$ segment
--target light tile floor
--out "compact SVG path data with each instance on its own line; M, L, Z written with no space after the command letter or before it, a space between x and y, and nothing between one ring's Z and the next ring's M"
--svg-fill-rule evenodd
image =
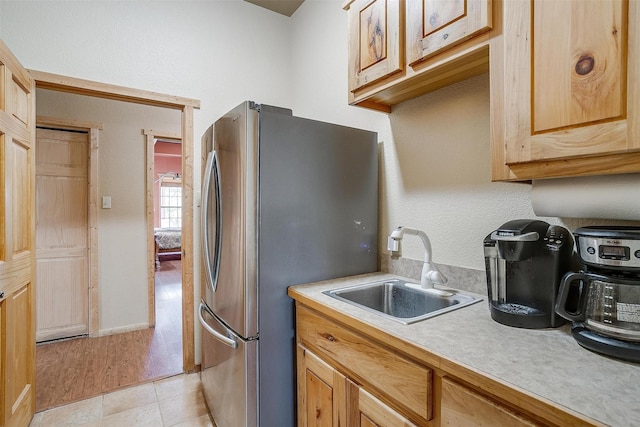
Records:
M209 415L198 372L193 374L176 376L154 382L131 387L63 406L36 413L29 427L147 427L215 427Z

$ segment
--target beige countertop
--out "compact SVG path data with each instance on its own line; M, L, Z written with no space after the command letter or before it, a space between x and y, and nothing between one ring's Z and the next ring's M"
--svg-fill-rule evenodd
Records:
M295 286L293 290L303 298L325 306L425 350L435 356L443 358L532 395L611 426L640 426L640 365L617 360L596 354L580 347L571 335L569 325L554 329L533 330L516 328L503 325L491 319L486 297L481 302L410 325L402 324L325 295L323 291L397 277L416 282L407 278L387 273L375 273Z

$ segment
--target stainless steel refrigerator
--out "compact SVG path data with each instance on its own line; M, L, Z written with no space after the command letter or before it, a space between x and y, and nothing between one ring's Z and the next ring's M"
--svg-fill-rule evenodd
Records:
M286 292L288 286L309 282L377 271L377 215L378 191L377 133L295 117L291 110L245 102L219 119L205 133L201 141L207 153L202 192L202 247L204 276L199 316L203 329L201 378L208 406L218 427L288 427L296 423L294 307Z

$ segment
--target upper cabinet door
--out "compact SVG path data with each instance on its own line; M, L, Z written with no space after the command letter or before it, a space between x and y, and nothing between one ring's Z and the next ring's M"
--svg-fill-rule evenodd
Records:
M637 154L640 149L640 38L640 2L615 0L527 1L505 1L504 58L504 133L505 163L517 178L537 178L557 176L631 172L640 171Z
M475 36L492 28L491 0L407 0L407 62L412 65L430 57L446 49L461 43Z
M345 7L348 11L349 51L349 89L353 91L388 76L403 70L404 58L404 46L401 22L404 2L397 0L356 0Z

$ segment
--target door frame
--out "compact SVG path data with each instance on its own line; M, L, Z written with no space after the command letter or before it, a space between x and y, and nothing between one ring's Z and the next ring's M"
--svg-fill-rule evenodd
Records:
M67 130L87 132L89 148L88 153L89 157L88 170L88 187L87 191L88 199L88 246L89 250L88 257L89 272L88 295L88 331L91 338L99 335L99 286L98 263L98 165L99 131L103 129L103 123L98 123L41 116L36 116L36 127L45 127L63 131Z
M193 119L194 109L200 109L199 100L120 86L102 83L34 70L29 70L37 88L45 89L83 95L180 110L181 114L182 158L182 178L183 182L182 207L182 311L183 371L188 373L195 371L194 325L195 321L194 300L194 250L193 227Z
M155 163L154 148L156 139L179 140L182 146L182 138L180 133L169 131L161 131L150 129L144 129L146 152L146 212L148 249L147 254L148 288L149 325L154 326L156 322L155 309L155 248L154 225L154 209L155 205L154 190L154 184L155 178L154 171Z

